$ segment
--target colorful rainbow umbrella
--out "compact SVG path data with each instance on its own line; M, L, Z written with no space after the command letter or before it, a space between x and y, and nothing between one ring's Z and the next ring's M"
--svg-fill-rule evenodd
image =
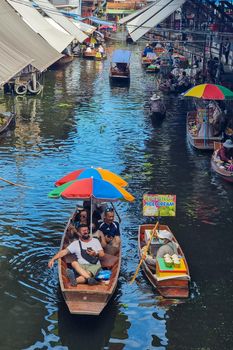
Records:
M193 97L200 98L208 100L218 100L233 99L233 92L224 86L212 84L202 84L195 86L190 89L183 94L183 96L188 97Z
M92 177L96 179L100 179L108 181L119 186L125 187L129 184L119 176L108 170L97 167L99 168L89 167L91 168L82 169L74 171L70 173L58 180L55 184L56 186L60 186L66 183L74 180L78 180Z
M61 197L64 199L79 199L86 200L91 199L89 200L95 199L105 201L109 201L113 202L118 200L133 201L135 198L127 191L123 188L119 186L109 182L101 179L91 178L87 178L85 179L77 180L68 182L58 187L53 190L48 194L49 198L57 198Z

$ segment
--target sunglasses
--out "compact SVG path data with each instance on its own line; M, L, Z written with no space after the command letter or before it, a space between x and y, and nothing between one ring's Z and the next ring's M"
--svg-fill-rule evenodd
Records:
M108 208L104 211L107 212L112 212L115 211L111 208Z
M81 213L80 217L87 218L87 216L86 215L82 215Z

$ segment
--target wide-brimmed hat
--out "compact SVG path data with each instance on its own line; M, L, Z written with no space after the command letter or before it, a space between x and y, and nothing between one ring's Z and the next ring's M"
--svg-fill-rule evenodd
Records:
M233 142L229 139L227 139L223 144L224 147L229 148L233 148Z
M153 94L151 98L149 99L153 101L161 99L159 98L161 97L155 94Z
M171 232L167 230L159 230L157 234L158 238L164 239L168 239L168 240L172 241L172 237L173 237Z

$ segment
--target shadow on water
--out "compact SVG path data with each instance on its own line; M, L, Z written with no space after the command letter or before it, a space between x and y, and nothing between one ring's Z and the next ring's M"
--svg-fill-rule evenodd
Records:
M114 331L120 339L129 325L127 327L127 317L123 315L119 316L119 305L116 300L112 299L99 316L90 316L74 315L70 314L66 305L64 302L59 303L58 308L58 328L61 344L71 350L77 349L84 350L99 350L105 348L111 341ZM117 349L123 349L124 346L119 341Z

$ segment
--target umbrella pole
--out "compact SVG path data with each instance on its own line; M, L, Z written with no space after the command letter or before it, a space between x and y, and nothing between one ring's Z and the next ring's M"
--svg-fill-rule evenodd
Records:
M92 197L91 195L91 199L90 214L90 233L92 236L92 216L93 204Z
M119 222L120 223L121 223L121 219L113 203L111 201L111 204L118 218Z

